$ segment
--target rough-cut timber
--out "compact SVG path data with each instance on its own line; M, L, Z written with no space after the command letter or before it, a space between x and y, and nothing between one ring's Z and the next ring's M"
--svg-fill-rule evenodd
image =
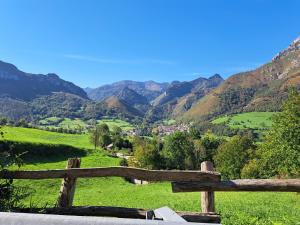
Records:
M214 192L210 191L204 191L206 192L201 192L201 208L203 213L211 212L215 212L214 196ZM213 165L213 163L209 161L205 161L201 163L201 171L205 172L209 171L213 171L214 170Z
M0 178L9 179L43 179L62 178L71 177L75 178L102 177L107 177L112 176L134 178L142 180L151 181L220 181L220 174L215 172L188 171L180 171L172 170L174 171L158 170L149 170L126 167L105 167L103 168L90 168L70 169L50 170L28 171L0 171Z
M172 188L173 192L188 192L211 191L235 191L233 192L242 191L252 191L250 192L257 191L264 192L268 191L275 192L300 192L300 179L239 179L241 180L236 180L216 182L172 182Z
M75 190L76 178L68 177L67 177L62 180L62 182L60 192L57 203L58 208L59 207L70 207L72 206ZM68 169L75 168L80 168L80 159L78 158L72 158L68 160L66 168Z
M75 206L77 207L63 208L25 208L15 209L16 212L31 213L55 214L64 215L89 216L115 217L122 218L127 218L146 219L146 213L150 210L135 208L115 207L101 206ZM177 214L183 217L186 221L191 222L216 223L220 223L220 217L218 214L208 213L181 212L180 212L177 212Z

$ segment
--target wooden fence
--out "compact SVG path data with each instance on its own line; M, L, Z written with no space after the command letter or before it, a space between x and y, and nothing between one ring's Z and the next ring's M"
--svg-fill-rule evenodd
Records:
M88 207L73 207L72 204L74 196L76 180L77 178L102 177L114 176L128 178L132 178L149 181L172 181L172 192L201 192L201 213L179 212L177 213L188 221L195 222L220 222L220 217L215 212L214 195L214 191L261 191L300 192L300 179L246 179L227 181L221 181L221 177L219 173L213 171L213 166L211 162L206 161L201 164L201 171L149 170L126 167L85 168L80 168L80 159L74 158L68 160L67 169L51 170L29 171L0 171L0 179L48 179L63 178L56 208L40 209L22 209L23 212L40 212L41 210L45 213L72 215L81 215L108 216L126 218L146 218L148 210L117 207L92 206Z

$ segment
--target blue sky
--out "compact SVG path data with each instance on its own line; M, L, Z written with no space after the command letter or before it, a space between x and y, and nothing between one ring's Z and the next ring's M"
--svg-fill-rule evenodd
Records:
M300 35L299 23L300 19L300 1L259 0L122 0L0 0L0 60L11 62L24 71L34 73L44 73L55 72L61 77L83 87L96 87L100 85L126 79L143 81L148 80L162 81L183 80L191 80L200 76L207 77L215 73L220 73L225 78L235 73L252 69L270 60L278 52L289 45L291 41Z

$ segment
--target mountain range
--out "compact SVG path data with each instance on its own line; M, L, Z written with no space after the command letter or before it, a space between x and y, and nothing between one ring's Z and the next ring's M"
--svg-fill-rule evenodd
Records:
M299 89L300 85L300 37L299 37L292 42L288 48L279 53L269 62L254 70L237 74L230 77L221 85L212 91L203 98L198 101L194 106L181 116L188 120L192 119L210 117L227 113L233 113L247 111L279 111L282 100L286 98L288 88L293 86Z
M98 119L104 116L117 117L134 121L143 121L154 122L165 119L174 118L185 120L198 120L209 119L218 115L250 111L279 111L282 100L286 98L289 86L300 87L300 38L296 38L288 48L279 53L269 62L254 70L233 75L224 81L218 73L208 78L200 77L191 81L174 81L170 83L160 83L153 81L142 82L126 80L98 87L94 89L90 88L83 89L70 82L64 80L54 73L44 75L28 73L21 71L14 65L0 61L0 116L16 119L25 118L29 120L38 120L42 118L53 116L73 118L92 119Z

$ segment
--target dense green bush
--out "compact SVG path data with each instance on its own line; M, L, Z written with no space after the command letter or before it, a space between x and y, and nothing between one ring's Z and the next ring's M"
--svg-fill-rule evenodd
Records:
M232 179L241 178L241 172L247 162L252 159L255 152L256 147L252 139L246 136L243 137L239 136L235 136L221 145L220 145L215 156L214 155L214 160L216 167L217 171L221 173L222 177L226 179Z
M144 138L136 137L133 142L133 147L134 159L129 162L130 166L134 166L143 168L152 169L160 169L164 167L164 164L163 159L161 153L161 148L160 141L156 138L151 140L149 139Z
M195 164L196 160L194 152L194 144L192 139L187 132L176 132L175 133L166 137L165 140L163 151L163 155L165 159L165 164L167 169L193 169L197 166Z

